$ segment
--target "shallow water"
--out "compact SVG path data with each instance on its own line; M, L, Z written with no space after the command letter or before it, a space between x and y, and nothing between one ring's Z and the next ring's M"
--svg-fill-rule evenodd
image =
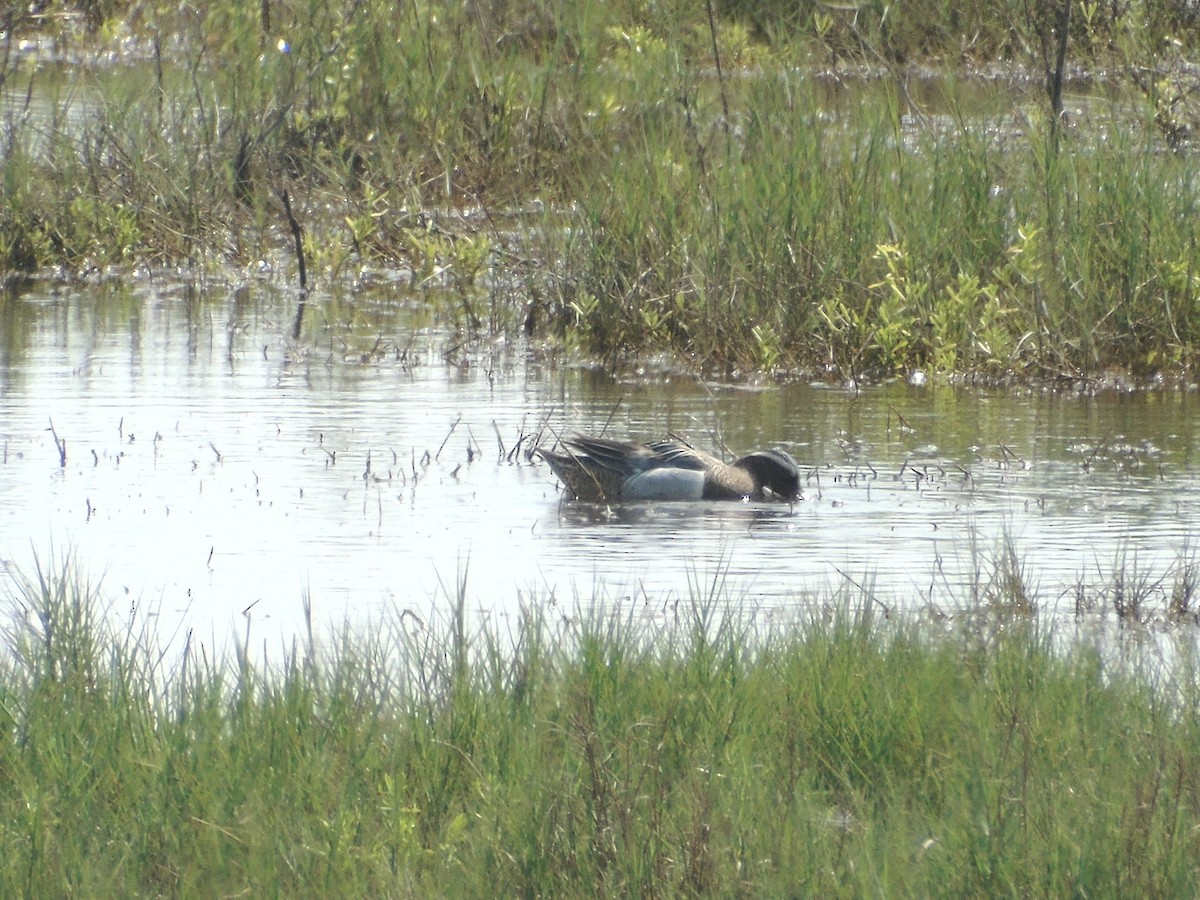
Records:
M616 380L582 367L548 364L536 347L462 339L451 311L433 294L410 294L394 286L348 298L310 299L300 340L291 339L297 298L267 282L206 289L148 281L33 290L4 298L0 311L0 557L14 574L71 553L120 609L127 603L155 616L168 636L181 628L218 641L249 626L269 642L302 629L306 595L317 624L371 621L407 609L422 618L445 608L464 572L471 609L510 617L525 603L568 610L597 596L653 615L694 594L717 593L767 609L796 609L848 584L863 585L883 606L942 611L970 599L961 586L990 571L1008 535L1040 604L1057 608L1112 601L1097 587L1118 567L1138 576L1161 611L1172 583L1151 584L1189 557L1196 500L1196 392L1106 394L977 391L901 383L858 390L820 385L729 387L659 371ZM610 509L560 501L553 475L524 451L544 427L545 439L574 430L648 439L673 430L708 448L785 447L805 466L805 499L797 504L666 504Z

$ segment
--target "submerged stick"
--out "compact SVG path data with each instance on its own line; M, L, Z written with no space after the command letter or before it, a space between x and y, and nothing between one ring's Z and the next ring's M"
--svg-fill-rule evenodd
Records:
M518 457L519 452L522 445L526 439L526 436L523 431L518 434L518 438L516 443L506 456L506 461L511 462Z
M294 240L298 264L300 288L303 293L307 293L307 284L306 265L303 247L301 227L294 215L291 207L289 194L286 189L280 192L289 226Z
M624 399L622 394L613 406L608 416L600 433L602 437L606 434L611 423Z
M457 418L451 426L447 434L443 440L434 458L436 460L440 459L440 455L452 435L462 420L462 414L460 413Z
M538 423L536 431L528 445L525 455L527 461L532 462L533 457L542 442L545 433L549 426L550 420L556 410L552 405Z
M289 194L285 189L280 192L289 226L294 240L298 264L298 271L300 287L300 298L293 326L293 339L298 340L300 336L303 318L306 305L307 289L307 279L306 264L303 246L303 236L301 227L294 215L291 207Z
M56 431L51 417L49 420L49 428L57 448L60 460L60 467L65 468L67 457L65 439L60 439Z
M874 593L864 585L852 578L845 572L836 566L833 566L835 572L860 592L864 596L882 609L884 613L885 618L891 618L892 612L891 608L885 603L876 597Z
M495 432L499 450L499 462L503 462L505 458L506 450L499 427L495 419L491 420Z

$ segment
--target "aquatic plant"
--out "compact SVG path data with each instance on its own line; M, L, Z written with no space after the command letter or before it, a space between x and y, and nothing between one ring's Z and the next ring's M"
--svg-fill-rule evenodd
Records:
M1197 354L1195 155L1163 151L1187 145L1186 72L1174 47L1191 40L1194 10L1183 4L873 3L840 10L826 4L712 3L687 9L630 2L510 7L497 4L333 2L158 7L88 1L10 11L0 54L0 76L8 92L0 148L0 271L80 273L139 264L252 265L266 258L284 278L300 261L287 232L301 226L312 287L335 290L375 266L407 270L417 284L455 288L464 328L522 329L605 359L668 348L704 367L822 370L835 377L883 376L910 369L1086 377L1109 365L1144 374L1192 367ZM14 51L14 35L40 32L81 57L119 47L117 65L94 65L67 81L41 59ZM1070 61L1116 74L1111 95L1062 114ZM920 97L911 61L941 61L938 100ZM1005 60L1011 82L981 94L973 66ZM865 74L849 104L840 96L848 62Z

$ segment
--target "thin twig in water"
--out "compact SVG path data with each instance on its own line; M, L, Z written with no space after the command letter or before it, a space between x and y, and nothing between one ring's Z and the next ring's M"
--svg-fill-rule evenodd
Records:
M863 594L863 595L883 609L886 618L890 618L891 614L891 609L863 585L856 581L836 566L834 566L835 571L843 578Z
M303 247L303 239L302 230L292 211L289 194L285 189L280 192L280 196L283 203L288 223L293 236L297 256L299 280L302 295L307 293L307 282L306 265Z
M555 411L555 407L552 406L542 418L533 437L528 445L525 455L527 462L532 462L533 457L541 443L544 435L549 426L550 419Z
M60 439L54 427L52 419L49 419L49 428L58 451L60 460L60 467L65 468L66 464L67 456L65 439Z
M1004 460L1004 464L1008 465L1014 459L1024 467L1024 460L1020 455L1003 443L998 445Z
M498 424L494 419L492 423L496 435L499 451L498 461L503 462L505 458L505 447Z
M522 423L522 427L514 446L509 452L507 456L507 461L512 462L515 460L519 461L519 456L521 448L528 436L524 431L524 423Z
M513 448L508 453L506 458L508 462L519 461L520 449L528 437L525 431L525 423L528 416L523 416L520 428L519 428L517 440Z
M606 433L619 407L623 401L623 396L618 398L605 422L600 434L603 437Z
M292 233L297 255L300 290L300 297L294 322L292 336L294 340L299 340L306 306L307 290L307 280L306 265L303 247L303 239L302 230L292 211L289 195L286 190L282 190L280 194L284 207L289 226Z
M460 423L462 419L462 414L460 413L458 417L451 426L447 434L443 440L437 452L434 457L435 460L439 460L442 451Z

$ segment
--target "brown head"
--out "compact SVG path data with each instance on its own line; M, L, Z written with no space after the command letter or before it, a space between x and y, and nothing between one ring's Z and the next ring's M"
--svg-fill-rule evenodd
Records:
M775 449L770 449L753 452L739 459L734 465L750 474L754 482L755 490L752 496L759 500L764 494L764 489L779 499L790 501L798 500L801 496L800 471L798 464L787 452Z

